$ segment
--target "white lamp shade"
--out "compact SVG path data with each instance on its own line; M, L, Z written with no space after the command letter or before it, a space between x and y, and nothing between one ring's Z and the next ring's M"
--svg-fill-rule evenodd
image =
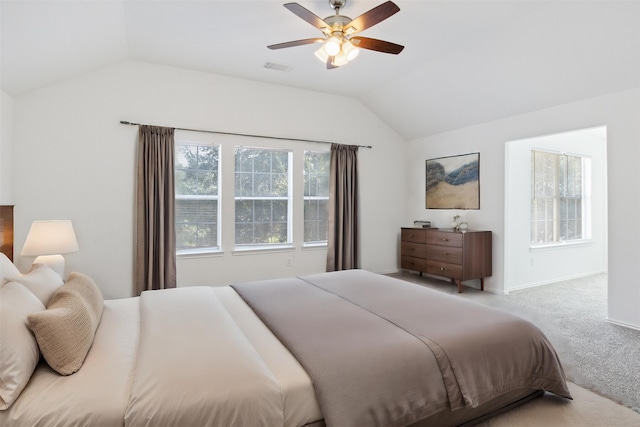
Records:
M67 220L48 220L44 221L34 221L32 224L21 253L21 256L29 256L52 255L71 253L79 251L79 248L71 221Z
M340 52L341 46L341 40L334 36L332 36L325 42L324 47L324 48L326 52L329 56L334 56Z
M350 41L346 41L342 46L342 50L346 56L347 61L351 61L357 57L359 53L359 49L354 46Z
M324 48L324 46L323 46L315 52L315 56L321 61L326 64L329 58L329 56Z

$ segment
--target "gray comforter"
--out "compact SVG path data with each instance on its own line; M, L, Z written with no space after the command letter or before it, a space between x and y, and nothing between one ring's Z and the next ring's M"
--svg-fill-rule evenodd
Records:
M441 411L478 406L503 393L522 388L542 389L570 399L563 369L554 350L542 332L526 320L413 284L360 270L351 270L303 277L238 284L232 286L300 362L312 378L327 426L405 426Z

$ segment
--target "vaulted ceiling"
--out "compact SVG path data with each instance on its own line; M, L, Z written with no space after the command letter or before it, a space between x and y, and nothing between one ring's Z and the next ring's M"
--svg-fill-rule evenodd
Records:
M1 55L0 72L2 90L12 97L128 59L355 97L407 140L640 86L640 0L559 1L517 0L486 1L482 0L394 0L401 11L360 35L391 41L406 46L399 56L364 50L351 64L329 71L314 55L317 44L278 50L266 49L269 44L321 36L319 31L281 6L286 1L204 0L73 0L19 1L1 0ZM340 13L354 18L384 1L349 0ZM300 4L322 18L334 14L327 0L297 0ZM286 67L286 72L264 66L268 62Z

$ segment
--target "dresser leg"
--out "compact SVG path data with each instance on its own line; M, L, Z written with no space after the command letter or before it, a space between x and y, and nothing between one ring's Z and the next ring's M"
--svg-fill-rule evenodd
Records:
M460 280L456 280L456 282L458 289L458 293L463 293L462 281Z
M480 277L481 287L481 291L484 291L484 277L482 277L481 279Z

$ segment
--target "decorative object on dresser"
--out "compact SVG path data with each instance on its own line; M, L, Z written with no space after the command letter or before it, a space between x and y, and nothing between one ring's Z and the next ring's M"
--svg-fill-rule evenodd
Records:
M401 268L435 275L447 277L457 286L459 293L463 293L462 282L474 279L480 279L481 290L484 290L484 278L492 275L492 231L470 231L462 232L451 230L420 228L401 228Z
M14 207L11 205L2 205L0 208L0 252L5 253L10 260L13 261L13 211Z
M431 228L431 221L423 220L418 220L414 221L414 227L425 228Z
M43 264L48 266L62 277L64 273L65 262L62 254L78 252L79 248L71 221L67 220L40 220L33 222L26 239L25 243L21 252L21 256L36 256L34 263Z
M426 160L426 194L425 205L426 209L480 209L479 162L479 152L462 155L444 157Z

